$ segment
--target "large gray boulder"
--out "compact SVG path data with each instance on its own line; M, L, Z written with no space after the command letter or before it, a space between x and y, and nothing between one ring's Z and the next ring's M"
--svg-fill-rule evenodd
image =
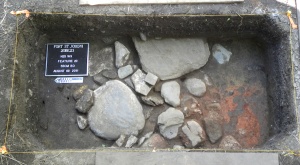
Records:
M144 41L137 37L133 37L134 44L139 55L143 70L147 72L150 72L158 76L161 80L165 80L177 78L183 75L192 71L200 68L206 64L208 60L210 53L208 44L206 39L200 38L180 38L182 39L167 38L159 40L151 39Z
M108 140L115 140L119 138L121 134L128 135L137 135L140 130L144 128L145 120L143 113L143 109L141 105L135 95L130 89L127 85L118 80L113 80L108 82L94 91L94 106L90 110L88 114L88 119L91 130L98 136L104 138Z

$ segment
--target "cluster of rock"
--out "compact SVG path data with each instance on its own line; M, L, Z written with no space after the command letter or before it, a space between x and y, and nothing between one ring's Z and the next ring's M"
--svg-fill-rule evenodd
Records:
M220 143L220 147L227 149L235 149L240 148L240 144L231 136L223 136L221 121L213 114L206 116L203 120L187 119L190 110L196 113L203 114L194 98L193 104L189 107L184 106L185 95L198 98L204 96L207 90L207 86L213 85L210 79L206 74L202 79L193 77L189 77L182 81L178 78L202 67L207 63L210 55L209 47L205 39L201 38L173 39L174 38L160 39L148 39L145 35L141 33L139 38L133 37L134 44L139 56L142 68L132 62L131 51L119 41L114 42L115 54L113 54L112 48L105 48L100 51L101 56L93 59L106 59L104 63L93 61L90 67L90 76L93 76L94 82L101 86L93 91L87 88L87 86L82 86L74 92L73 97L77 102L75 108L81 114L77 116L78 127L83 130L88 126L93 131L96 136L109 140L115 140L115 146L129 148L135 146L140 147L165 148L170 147L166 140L180 136L185 147L192 148L197 147L209 140L213 144L218 142L223 137ZM170 107L158 116L157 121L159 132L150 132L142 136L138 134L143 130L147 118L143 104L155 107L166 103ZM221 64L229 61L231 53L219 44L217 44L212 47L215 59ZM220 104L215 103L208 105L208 109L215 109L220 110ZM176 145L174 148L179 149L184 147ZM188 94L182 92L182 90L188 91ZM114 67L111 64L114 60Z

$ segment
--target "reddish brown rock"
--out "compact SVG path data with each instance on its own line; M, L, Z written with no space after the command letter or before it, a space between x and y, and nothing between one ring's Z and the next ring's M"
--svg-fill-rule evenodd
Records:
M145 141L141 147L144 148L156 148L161 149L168 148L169 146L165 139L160 135L156 133L152 135L149 139Z

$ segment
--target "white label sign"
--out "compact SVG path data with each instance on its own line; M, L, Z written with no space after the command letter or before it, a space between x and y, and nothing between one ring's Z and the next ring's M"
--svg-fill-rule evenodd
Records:
M59 77L54 80L56 83L83 83L83 77Z

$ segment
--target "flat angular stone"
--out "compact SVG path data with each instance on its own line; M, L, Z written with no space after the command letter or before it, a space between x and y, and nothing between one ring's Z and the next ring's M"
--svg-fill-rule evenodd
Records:
M151 92L146 96L141 96L142 101L147 104L153 106L155 106L160 105L164 103L164 101L160 94L155 92Z
M135 89L135 91L141 94L146 96L150 92L151 88L150 86L146 84L145 80L146 74L144 74L139 68L131 77L131 79L134 85Z
M88 119L91 130L96 134L94 135L104 138L108 140L115 140L119 138L121 134L128 135L138 135L138 132L143 129L145 123L145 119L143 113L143 109L141 105L135 95L130 88L119 80L111 80L104 85L100 87L94 91L95 100L95 104L90 110L88 114Z
M149 84L153 86L157 83L158 79L159 78L155 75L149 72L149 74L148 72L145 78L145 81Z
M172 38L164 38L160 40L152 39L148 39L147 41L143 41L137 37L132 37L136 48L144 71L152 73L157 76L162 80L166 80L173 79L177 78L192 71L200 68L204 66L207 62L210 55L208 44L206 39L200 38L182 38L178 39Z
M121 43L117 41L115 43L115 50L116 56L115 63L117 68L119 68L125 65L127 62L129 58L130 53L128 49Z
M99 73L93 76L93 78L94 82L99 85L103 85L104 84L108 81L109 81L109 79L105 77L100 73Z
M131 65L127 65L123 67L120 67L118 70L118 77L121 79L125 78L131 74L133 73L133 69Z
M117 139L115 143L116 143L118 147L120 147L124 144L126 137L126 135L122 135L124 134L120 135L121 136Z
M114 68L113 61L113 50L111 47L107 47L95 53L90 53L89 56L89 75L92 76L93 76L99 73L103 70L106 69L110 69ZM99 62L100 61L102 62Z
M137 143L138 139L138 138L132 135L129 136L131 137L129 137L125 146L126 148L130 148L135 144Z
M160 131L160 132L165 138L172 139L176 137L178 133L178 129L182 124L184 121L184 116L182 112L181 111L174 108L168 108L167 110L158 116L158 123Z
M193 120L191 120L187 122L187 124L182 127L182 130L189 140L191 142L188 144L184 144L189 148L198 146L199 144L205 140L205 133L203 129L198 123Z
M173 106L174 107L176 107L180 105L180 85L175 81L169 81L171 82L166 82L162 84L161 91L161 96L164 98L165 102Z
M115 70L111 69L108 69L104 70L101 72L103 76L110 79L114 79L118 77L118 76Z

